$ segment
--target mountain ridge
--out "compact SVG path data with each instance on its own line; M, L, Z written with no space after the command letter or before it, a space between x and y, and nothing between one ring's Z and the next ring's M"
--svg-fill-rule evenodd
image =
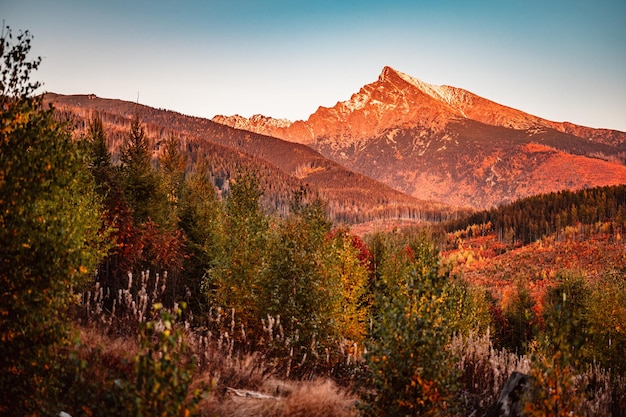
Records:
M107 134L109 147L115 159L129 130L131 119L137 114L152 146L153 158L157 157L165 139L171 136L178 138L192 165L199 166L203 164L209 169L217 188L224 190L228 180L236 174L237 170L246 167L258 170L265 193L266 205L285 211L293 191L303 187L317 189L328 202L331 216L340 223L360 223L386 219L402 219L412 222L439 220L457 215L458 209L435 201L421 201L363 175L350 171L307 146L222 125L209 120L120 100L100 98L94 95L62 95L50 93L45 96L45 102L53 105L60 118L72 120L75 134L79 136L85 133L90 119L97 113L102 119Z
M583 126L566 121L561 122L551 121L484 98L465 89L444 85L429 84L386 65L376 81L364 86L348 100L338 102L332 107L321 107L306 120L290 122L285 119L275 119L269 116L257 115L247 118L237 115L232 116L216 115L212 120L220 123L247 130L255 131L296 142L309 143L314 138L309 138L310 133L315 136L314 129L304 127L319 118L318 113L343 112L362 108L369 98L376 106L380 101L373 93L385 84L395 86L398 91L407 90L407 85L416 89L421 93L440 103L444 104L451 113L450 118L467 118L488 124L524 130L538 127L549 128L598 142L614 145L626 143L626 133L616 130ZM403 126L402 120L396 120L392 127ZM309 135L299 136L303 131L308 131ZM316 136L323 136L324 132L319 132ZM356 134L355 139L361 138Z

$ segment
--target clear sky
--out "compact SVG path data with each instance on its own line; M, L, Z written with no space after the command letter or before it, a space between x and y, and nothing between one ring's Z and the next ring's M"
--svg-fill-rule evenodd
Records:
M35 77L44 83L45 91L67 94L93 93L102 97L138 101L144 104L208 118L217 114L250 116L257 113L290 120L305 119L320 106L330 106L347 98L365 84L375 81L385 64L431 84L445 84L466 89L481 96L547 119L626 131L626 0L489 0L483 1L371 0L166 0L0 0L0 16L13 30L28 29L34 37L33 53L45 58Z

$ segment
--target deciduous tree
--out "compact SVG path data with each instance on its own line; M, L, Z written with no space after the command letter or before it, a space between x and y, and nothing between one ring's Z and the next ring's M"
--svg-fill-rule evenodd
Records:
M225 235L224 244L220 251L215 267L210 270L205 283L205 287L210 290L209 297L229 315L233 308L242 324L250 331L260 332L259 311L259 279L262 268L266 246L268 227L268 219L260 205L260 198L262 194L257 175L253 172L241 172L231 180L230 193L226 200L225 207Z
M450 295L447 275L440 273L438 255L432 242L422 236L412 240L389 258L395 267L386 269L395 273L384 273L377 284L378 294L371 338L366 356L373 391L364 393L364 410L366 415L379 416L404 416L435 415L448 409L450 397L455 387L456 375L452 365L452 359L445 349L454 330L450 317L455 303Z

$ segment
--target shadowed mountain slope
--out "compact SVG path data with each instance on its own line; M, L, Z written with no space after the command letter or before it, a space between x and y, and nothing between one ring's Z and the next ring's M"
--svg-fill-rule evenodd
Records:
M337 221L347 223L360 223L379 219L400 218L417 221L426 220L437 221L455 216L458 210L442 203L421 201L365 176L348 170L339 164L328 159L309 147L275 138L233 128L204 119L118 100L104 99L91 95L66 96L48 93L45 100L53 105L61 116L72 119L78 135L85 132L88 121L96 111L100 115L108 135L109 146L116 159L129 128L131 118L137 113L153 146L153 156L157 156L165 139L171 135L180 139L182 147L189 156L191 165L205 164L210 171L218 189L227 190L229 180L239 169L258 169L265 192L265 204L274 211L286 212L293 191L305 186L318 191L328 202L331 216Z

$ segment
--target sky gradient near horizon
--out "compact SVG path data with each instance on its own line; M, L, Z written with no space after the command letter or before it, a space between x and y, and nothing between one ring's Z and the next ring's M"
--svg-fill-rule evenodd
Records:
M306 1L282 0L213 0L203 1L127 0L91 1L1 0L0 16L14 31L29 30L33 36L33 53L45 59L34 77L43 82L45 91L67 94L95 94L101 97L134 101L208 119L217 114L250 116L257 114L293 120L305 119L320 106L332 107L336 102L346 100L362 86L376 80L385 64L431 84L457 86L494 101L551 120L626 131L626 2L622 0L510 0L460 1L400 0L378 1L328 0Z

